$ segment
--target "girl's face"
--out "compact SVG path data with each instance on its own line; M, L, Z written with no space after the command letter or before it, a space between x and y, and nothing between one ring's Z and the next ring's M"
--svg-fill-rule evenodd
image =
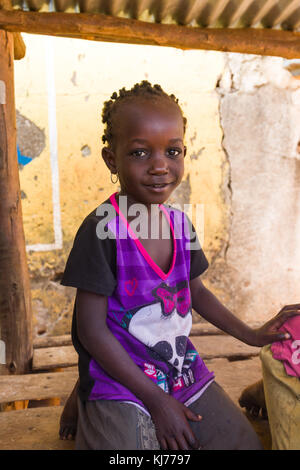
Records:
M143 203L148 206L165 202L181 181L184 173L184 159L186 151L184 144L184 133L183 118L178 106L166 99L152 99L136 98L119 106L119 112L114 121L115 136L114 141L114 148L104 148L102 154L105 161L110 170L118 173L121 187L121 194L128 196L131 202Z

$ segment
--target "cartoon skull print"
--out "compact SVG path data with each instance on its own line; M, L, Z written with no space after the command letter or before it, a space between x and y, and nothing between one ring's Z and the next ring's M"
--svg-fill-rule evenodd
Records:
M132 317L128 326L128 331L149 348L149 352L153 358L171 363L178 371L181 371L185 357L187 340L192 326L192 318L189 297L189 290L182 289L180 298L180 292L172 293L166 286L162 286L156 290L155 295L160 301L143 307L136 311Z

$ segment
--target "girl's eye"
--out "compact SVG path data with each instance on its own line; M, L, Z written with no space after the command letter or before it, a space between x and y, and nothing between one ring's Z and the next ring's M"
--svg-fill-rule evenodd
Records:
M173 148L169 148L167 152L169 156L173 157L177 157L178 156L182 153L181 149Z
M145 157L147 153L146 150L142 149L138 149L133 151L129 154L136 158L141 158Z

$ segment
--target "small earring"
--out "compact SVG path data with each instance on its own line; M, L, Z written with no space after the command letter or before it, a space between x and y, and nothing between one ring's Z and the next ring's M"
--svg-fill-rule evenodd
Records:
M115 184L118 182L119 178L118 174L116 174L116 179L114 182L113 177L113 173L111 173L110 176L111 181L114 185Z

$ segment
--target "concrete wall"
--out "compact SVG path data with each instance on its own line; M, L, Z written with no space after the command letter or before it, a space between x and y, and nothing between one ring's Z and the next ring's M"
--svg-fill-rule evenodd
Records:
M60 286L59 281L76 232L83 218L117 188L110 182L109 173L100 157L102 131L101 114L103 103L115 91L145 79L160 84L178 97L188 121L186 140L188 151L183 182L173 195L170 202L193 204L193 218L196 213L196 204L203 204L203 223L198 232L211 265L204 279L206 284L241 318L251 322L269 318L283 304L297 301L300 250L297 244L297 226L300 222L299 204L299 164L297 146L299 139L299 82L285 70L281 59L197 51L182 51L166 48L98 43L67 39L24 35L28 51L24 60L15 62L16 102L18 113L18 144L23 154L34 158L31 162L20 168L20 174L25 231L31 280L34 315L34 330L36 335L69 333L70 327L74 290Z
M231 219L229 231L229 240L226 250L225 264L222 280L226 279L228 304L247 321L256 319L260 321L268 318L285 304L299 303L300 295L300 99L300 83L284 67L284 59L229 54L224 72L219 84L221 124L224 132L223 147L229 163L229 176Z

